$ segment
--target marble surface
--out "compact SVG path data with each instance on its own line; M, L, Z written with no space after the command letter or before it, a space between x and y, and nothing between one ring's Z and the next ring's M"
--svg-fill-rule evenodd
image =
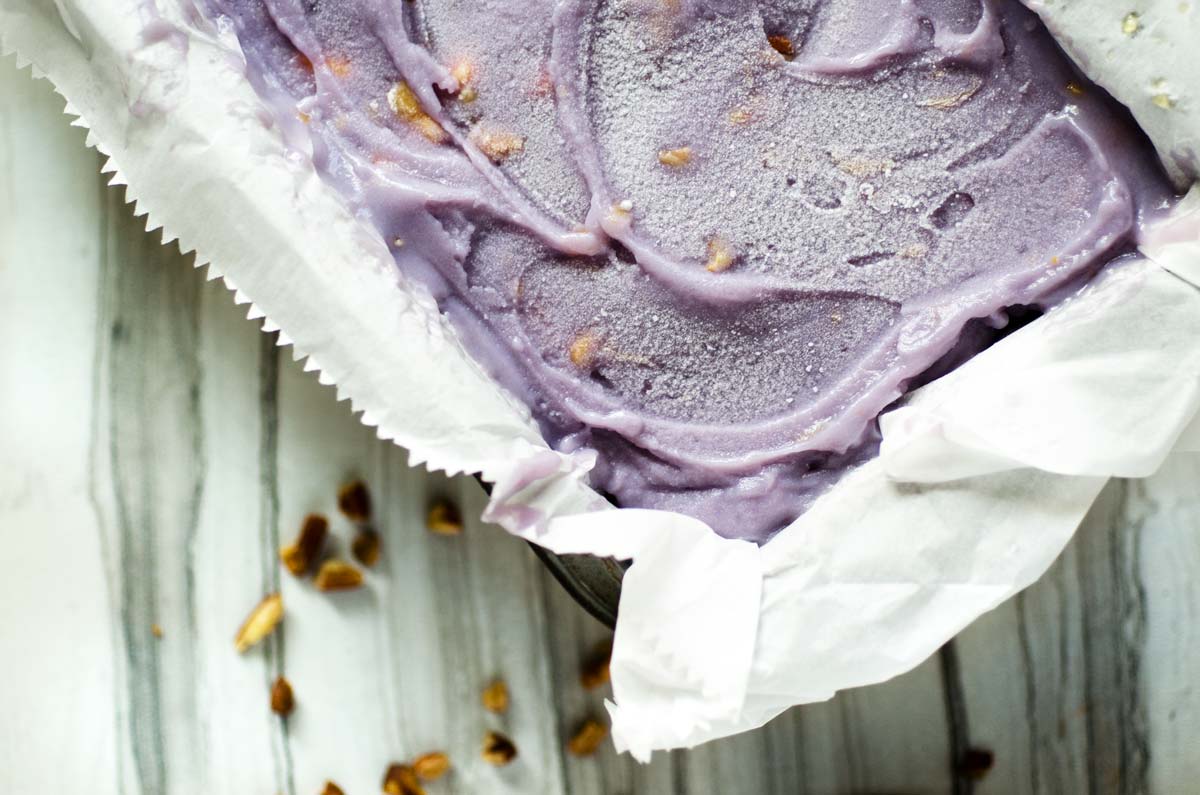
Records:
M577 684L580 662L608 632L569 600L524 544L474 520L485 500L476 483L410 470L403 450L380 442L233 303L229 294L143 226L98 175L99 160L61 114L62 101L6 59L0 62L0 416L0 560L0 789L14 793L317 793L329 777L350 795L377 792L386 764L435 748L449 751L456 768L429 793L1114 793L1194 791L1200 776L1200 633L1194 617L1200 610L1200 458L1180 455L1151 480L1110 483L1066 554L1038 584L975 623L933 659L903 677L792 711L756 732L638 765L606 749L582 760L563 751L577 722L603 713L603 691L586 692ZM352 475L365 478L373 490L385 555L361 592L328 596L283 572L274 552L310 510L335 514L335 489ZM260 596L279 588L288 608L281 632L243 656L234 651L231 636ZM436 537L423 530L423 507L433 495L452 496L470 519L462 537ZM501 729L515 740L521 756L499 771L478 757L486 730ZM269 683L282 672L294 684L298 707L286 722L268 711ZM479 707L479 689L494 675L508 680L513 707L501 718ZM995 764L977 781L954 771L971 749L991 751ZM332 529L345 552L351 527L335 517Z

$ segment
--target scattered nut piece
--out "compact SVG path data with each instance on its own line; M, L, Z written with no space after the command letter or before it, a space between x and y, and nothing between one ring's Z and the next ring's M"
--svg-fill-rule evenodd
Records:
M371 517L371 501L369 492L365 483L360 480L355 480L342 486L339 490L337 498L339 510L350 520L359 523L368 521Z
M600 644L584 662L580 674L580 682L585 689L592 690L610 681L610 664L612 648L610 640Z
M152 636L158 639L162 638L164 633L162 627L156 623L151 624L151 632Z
M767 40L771 47L788 61L792 60L795 56L795 51L793 43L789 37L782 35L768 35Z
M273 684L270 695L270 707L273 712L284 717L288 716L294 709L294 694L291 685L285 677L279 676Z
M682 167L690 163L691 159L691 148L686 146L668 150L661 150L658 154L658 161L663 165L674 168Z
M1139 32L1141 26L1139 14L1135 12L1131 12L1123 18L1121 28L1122 32L1127 36L1131 37L1135 35Z
M360 570L348 562L336 559L331 559L323 562L315 578L315 584L318 590L325 592L358 589L363 583L363 575Z
M582 369L589 369L595 361L598 345L598 341L595 335L588 331L583 331L578 334L570 345L568 352L570 362L575 366Z
M463 524L460 512L455 505L445 498L439 498L431 503L427 515L427 529L437 534L444 535L459 535L463 530Z
M447 754L443 752L430 752L421 755L414 760L412 767L418 778L424 781L433 781L445 775L451 767L451 763Z
M515 744L507 737L497 732L490 731L485 735L482 751L482 758L491 764L498 766L504 766L512 762L518 754Z
M1171 109L1174 105L1174 101L1167 93L1159 93L1152 96L1151 99L1154 105L1162 109Z
M459 90L457 96L460 101L468 103L474 101L477 97L477 90L472 83L474 72L472 64L468 61L463 60L457 63L451 70L451 75L455 78L459 85Z
M244 652L271 634L283 618L283 603L280 593L272 593L264 598L249 614L235 636L235 647L238 652Z
M343 791L336 783L327 780L323 789L321 795L344 795Z
M597 750L608 734L607 728L596 720L588 719L580 727L568 743L568 751L575 756L590 756Z
M750 121L752 117L750 110L739 108L729 112L728 117L729 121L734 124L744 124Z
M392 764L387 769L382 786L382 791L388 795L425 795L425 791L421 785L413 768L406 764Z
M459 84L461 86L465 85L470 82L473 76L473 68L471 62L465 60L461 60L454 65L450 70L451 74Z
M469 138L492 162L500 163L524 150L525 138L521 136L501 130L480 126L476 126L470 131Z
M327 67L334 76L340 78L345 78L351 73L351 62L348 57L340 55L334 55L327 58L325 62Z
M482 703L485 709L494 713L502 713L507 710L509 703L509 693L506 685L504 681L500 679L494 679L482 692Z
M976 94L982 85L982 81L971 87L955 94L937 97L918 101L917 106L942 110L950 110L959 107Z
M956 766L959 773L974 781L981 780L994 765L994 754L991 750L982 748L968 748L963 752Z
M418 97L406 82L402 81L395 84L389 91L387 96L388 102L394 113L403 120L416 128L424 137L435 143L445 143L449 137L445 130L421 107Z
M705 267L709 272L718 273L726 270L736 261L736 255L732 248L722 238L712 238L707 244L707 259Z
M1077 81L1071 80L1066 85L1066 89L1071 95L1079 96L1084 94L1084 88Z
M368 568L374 566L378 561L380 554L380 538L378 533L370 528L362 528L356 533L351 545L351 552L355 559Z
M321 514L309 514L304 520L300 531L295 541L279 549L279 556L286 568L295 576L304 576L319 556L324 544L328 530L328 520Z

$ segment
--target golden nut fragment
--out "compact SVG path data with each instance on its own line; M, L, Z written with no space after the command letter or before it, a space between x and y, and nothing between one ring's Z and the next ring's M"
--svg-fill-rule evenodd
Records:
M500 163L523 151L525 143L525 137L508 132L483 126L476 126L470 131L469 140L493 162Z
M406 764L391 764L387 770L382 785L382 791L388 795L425 795L425 790L421 785L413 768Z
M607 727L595 720L589 718L579 728L568 742L568 751L575 756L589 756L596 752L608 734Z
M484 708L493 713L502 713L507 710L509 703L509 693L505 681L496 678L483 689L481 698Z
M344 485L339 489L337 497L339 510L351 521L360 523L368 521L371 517L371 509L372 505L370 495L365 483L360 480L355 480Z
M319 591L327 592L357 589L363 585L363 574L359 569L348 562L336 559L331 559L324 562L319 569L314 581Z
M795 50L793 42L789 37L782 35L769 35L767 39L770 46L787 60L792 60L795 56Z
M691 159L691 148L686 146L668 150L661 150L658 154L658 161L663 165L670 167L676 168L684 166L690 163Z
M151 632L152 636L158 639L162 638L164 633L162 628L159 624L155 623L151 625Z
M581 369L590 369L595 361L599 346L599 342L594 334L588 331L583 331L576 336L569 347L568 354L570 362L575 366Z
M749 122L752 118L752 113L747 109L740 108L729 111L728 118L731 123L739 125Z
M706 270L713 273L718 273L726 270L736 261L736 254L729 244L720 238L713 238L707 242L707 259L705 265Z
M333 55L326 58L325 63L330 72L336 77L341 78L347 77L351 72L351 62L348 57L341 55Z
M270 695L270 709L276 714L286 717L293 711L295 703L293 689L286 678L279 676L273 684Z
M1127 36L1131 37L1137 34L1141 28L1141 24L1139 14L1135 12L1131 12L1123 18L1121 28L1122 32Z
M611 639L600 644L584 662L580 674L580 683L586 689L590 690L598 688L610 680L610 665L612 649Z
M264 598L249 614L235 636L235 647L238 652L244 652L261 641L273 632L282 619L283 615L283 603L280 593L272 593Z
M418 778L424 781L433 781L445 775L451 767L451 763L447 754L443 752L430 752L421 755L413 761L412 767Z
M1077 96L1084 95L1085 91L1082 85L1077 82L1072 80L1067 83L1065 87L1070 94Z
M434 533L442 535L459 535L463 530L463 524L461 515L457 507L447 499L440 498L432 502L428 510L426 524L428 530Z
M304 576L320 555L328 532L328 520L321 514L309 514L304 520L297 538L290 544L280 548L279 555L282 562L293 575Z
M393 111L398 117L412 126L431 142L438 143L445 143L449 137L445 130L421 107L418 97L406 82L400 81L389 90L387 97L389 105Z
M474 75L474 68L470 62L464 60L457 63L451 70L451 74L459 84L459 89L457 95L458 100L467 103L474 101L477 97L477 89L472 83Z
M378 561L380 554L380 535L371 528L363 528L357 532L351 544L351 551L354 558L363 565L369 568L374 566Z
M343 791L336 783L327 780L321 793L321 795L344 795Z
M482 751L482 756L484 760L496 766L505 766L512 762L518 754L515 744L507 737L497 732L490 731L485 735Z

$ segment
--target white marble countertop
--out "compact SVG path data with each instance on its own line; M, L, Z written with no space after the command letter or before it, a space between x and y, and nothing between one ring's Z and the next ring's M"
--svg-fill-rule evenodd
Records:
M143 228L98 174L99 159L61 114L62 101L4 59L0 64L0 462L0 520L6 569L0 581L0 787L6 793L121 793L131 795L317 793L332 778L350 795L378 792L386 764L437 748L450 752L455 771L427 789L437 793L1028 793L1189 792L1200 782L1200 582L1200 458L1178 456L1154 479L1111 483L1060 562L1033 588L976 622L938 656L903 677L792 711L757 732L637 765L606 747L589 759L564 754L563 744L578 720L603 716L603 691L586 692L577 684L580 662L608 633L565 595L524 544L474 520L484 502L477 484L408 469L403 451L381 442L239 310L222 288ZM329 596L281 571L275 551L310 510L328 513L343 552L351 529L334 508L336 486L357 475L372 487L385 554L362 591ZM243 656L233 651L232 634L259 597L278 588L288 609L281 631ZM462 537L434 537L423 528L423 509L432 495L453 496L469 519ZM515 740L521 756L504 770L481 761L478 747L487 729L501 729ZM499 718L479 707L479 690L493 675L505 678L513 695L511 711ZM282 672L295 686L297 709L285 722L268 711L269 683ZM953 774L954 762L969 749L988 749L995 763L977 783Z

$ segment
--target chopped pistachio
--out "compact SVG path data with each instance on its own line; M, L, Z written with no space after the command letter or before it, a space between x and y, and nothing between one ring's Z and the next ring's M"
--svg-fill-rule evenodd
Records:
M295 703L293 689L286 678L279 676L273 684L270 695L270 708L276 714L286 717L293 711Z
M598 645L582 664L580 675L580 683L586 689L591 690L599 687L608 682L610 678L610 665L612 649L611 639Z
M509 693L505 682L500 679L495 679L487 685L482 692L481 700L485 709L494 713L502 713L507 710L509 703Z
M489 731L485 736L482 751L482 758L491 764L498 766L504 766L512 762L518 754L515 744L507 737L497 732Z
M328 529L328 520L322 514L309 514L304 520L297 538L290 544L280 548L279 555L282 562L293 575L304 576L319 556L324 545Z
M370 495L365 483L360 480L355 480L342 486L339 490L337 497L339 510L350 520L356 522L367 522L371 516L371 502Z
M443 752L429 752L418 757L412 762L412 767L418 778L424 781L433 781L445 775L451 767L449 756Z
M962 105L977 93L982 85L982 81L968 88L954 94L936 97L919 101L917 106L943 110L951 110Z
M723 272L733 265L736 259L736 255L732 248L722 238L712 238L707 244L707 259L705 265L706 270L713 273Z
M658 154L658 161L663 165L674 168L682 167L690 163L691 159L691 148L686 146L668 150L661 150Z
M364 566L369 568L374 566L378 561L380 554L380 536L376 531L370 528L361 528L356 534L351 544L351 551L354 558Z
M475 126L468 137L491 161L498 163L502 162L524 150L525 138L512 133L484 126Z
M1140 17L1137 12L1129 12L1123 19L1121 25L1121 29L1124 34L1131 37L1137 34L1141 28Z
M598 749L609 732L604 725L593 719L587 719L579 728L568 742L568 749L574 756L590 756Z
M340 78L346 78L351 72L351 62L348 57L340 55L334 55L327 57L325 62L327 67L334 76Z
M348 562L336 559L331 559L323 562L315 578L315 584L319 591L326 592L357 589L363 585L363 575L360 570Z
M595 335L589 331L582 331L575 337L570 346L568 352L570 362L575 366L582 369L589 369L594 362L599 344Z
M793 42L789 37L782 35L768 35L767 40L772 48L787 60L792 60L795 56L795 51Z
M416 94L406 82L400 81L389 90L387 98L390 106L395 114L404 121L410 124L429 140L435 143L444 143L449 137L445 130L428 114L423 109Z
M406 764L392 764L387 769L382 785L382 791L388 795L425 795L425 790L421 785L413 768Z
M283 603L280 593L272 593L265 597L249 614L235 636L235 648L240 652L244 652L265 638L273 632L282 619L283 615Z
M460 512L456 506L445 498L439 498L432 502L427 512L426 525L428 530L440 535L457 535L463 531L463 524Z

